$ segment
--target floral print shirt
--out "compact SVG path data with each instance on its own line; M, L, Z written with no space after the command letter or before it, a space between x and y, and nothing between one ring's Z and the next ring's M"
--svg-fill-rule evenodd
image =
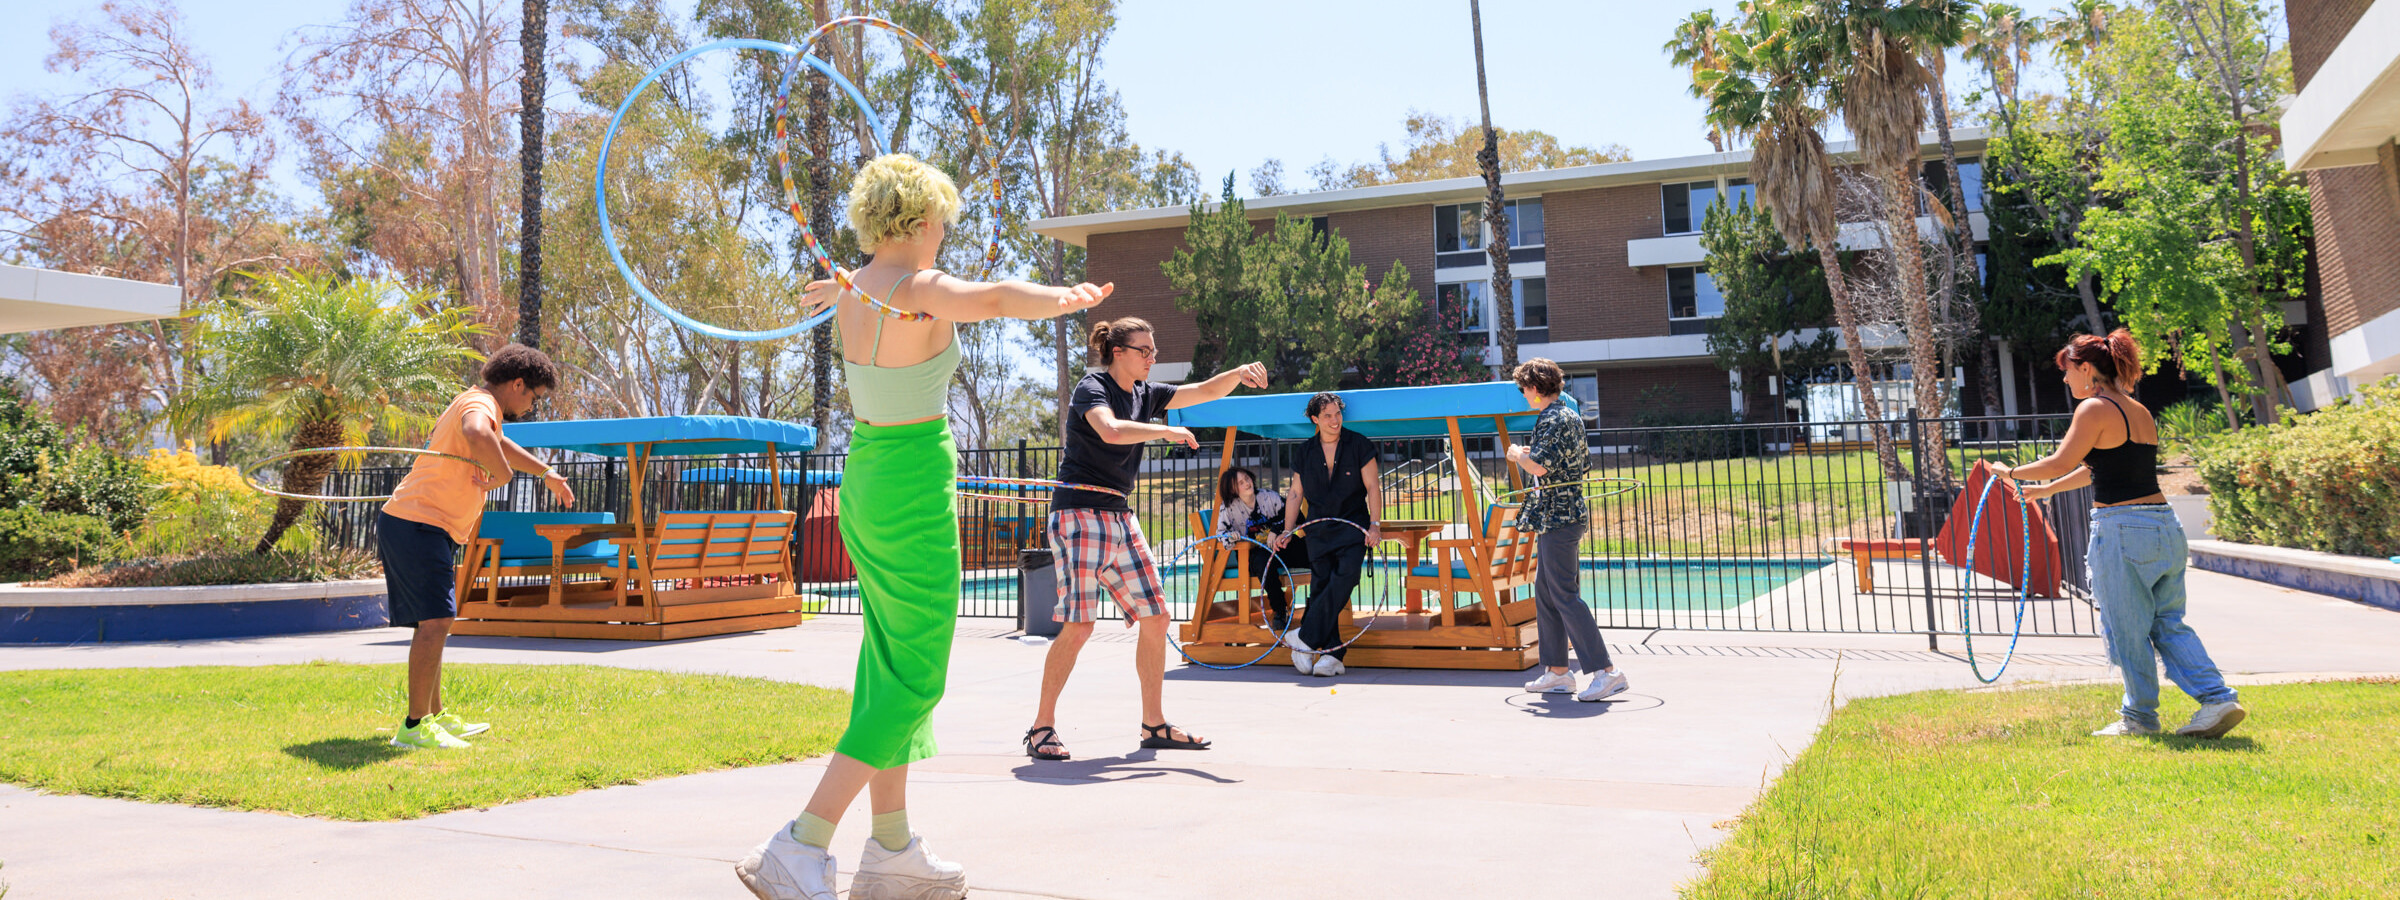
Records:
M1537 533L1579 525L1588 519L1589 511L1581 486L1589 471L1589 448L1581 417L1564 403L1554 401L1540 413L1532 431L1529 444L1530 459L1549 473L1537 480L1540 489L1527 491L1518 520L1520 529Z

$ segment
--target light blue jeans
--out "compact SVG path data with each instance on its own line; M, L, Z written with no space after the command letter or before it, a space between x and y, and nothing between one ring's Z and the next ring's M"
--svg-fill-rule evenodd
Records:
M2160 505L2102 507L2093 512L2087 561L2090 586L2096 599L2111 661L2121 669L2125 686L2121 717L2150 727L2158 726L2158 660L2163 658L2168 678L2202 704L2235 700L2238 694L2227 685L2194 631L2185 624L2187 544L2182 526L2170 507Z

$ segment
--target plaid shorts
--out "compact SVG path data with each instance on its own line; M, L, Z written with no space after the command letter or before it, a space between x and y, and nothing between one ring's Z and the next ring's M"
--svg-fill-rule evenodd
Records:
M1056 565L1059 600L1053 620L1063 622L1095 622L1103 599L1114 599L1124 610L1128 620L1166 614L1163 586L1157 566L1132 512L1085 509L1053 510L1048 523L1058 558Z

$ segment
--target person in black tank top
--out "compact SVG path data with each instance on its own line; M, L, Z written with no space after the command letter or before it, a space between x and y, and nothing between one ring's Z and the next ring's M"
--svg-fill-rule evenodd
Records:
M2177 734L2209 738L2222 737L2248 714L2191 628L2184 623L2187 546L2183 529L2158 487L2155 421L2130 393L2141 373L2139 349L2129 332L2120 329L2105 337L2079 335L2055 356L2065 383L2079 402L2071 426L2053 453L2033 463L1991 466L2000 478L2052 480L2020 488L2024 497L2037 499L2090 484L2095 496L2087 555L2088 581L2100 614L2111 659L2120 669L2126 686L2118 720L2094 733L2103 736L2158 734L2158 661L2163 658L2169 678L2201 705Z

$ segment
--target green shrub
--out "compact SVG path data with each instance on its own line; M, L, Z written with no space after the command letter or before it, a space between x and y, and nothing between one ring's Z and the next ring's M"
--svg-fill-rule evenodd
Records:
M19 507L0 509L0 582L41 579L72 570L80 565L105 562L118 539L102 520L93 516Z
M110 532L123 533L140 522L147 507L150 483L146 467L139 461L121 457L95 445L78 445L77 441L27 403L13 386L0 382L0 508L27 508L99 518Z
M2199 472L2210 490L2214 532L2228 540L2374 557L2400 554L2400 376L2360 389L2354 402L2340 404L2272 426L2246 429L2218 436L2198 448Z
M2197 399L2189 399L2166 407L2157 414L2157 426L2163 443L2180 444L2192 444L2226 429L2227 423L2216 403Z
M270 523L276 504L275 498L249 488L234 466L206 466L191 449L175 451L153 449L144 465L156 486L144 523L128 535L123 558L176 558L227 554L251 549ZM318 527L298 527L285 531L276 549L306 553L319 549L323 534ZM318 510L311 508L303 516L312 516Z
M1689 461L1730 458L1761 454L1764 450L1762 429L1713 428L1702 430L1667 430L1687 426L1720 426L1737 424L1738 419L1729 408L1694 410L1678 407L1676 394L1662 387L1653 387L1644 391L1634 421L1636 428L1657 429L1641 435L1637 443L1648 456L1661 461Z

